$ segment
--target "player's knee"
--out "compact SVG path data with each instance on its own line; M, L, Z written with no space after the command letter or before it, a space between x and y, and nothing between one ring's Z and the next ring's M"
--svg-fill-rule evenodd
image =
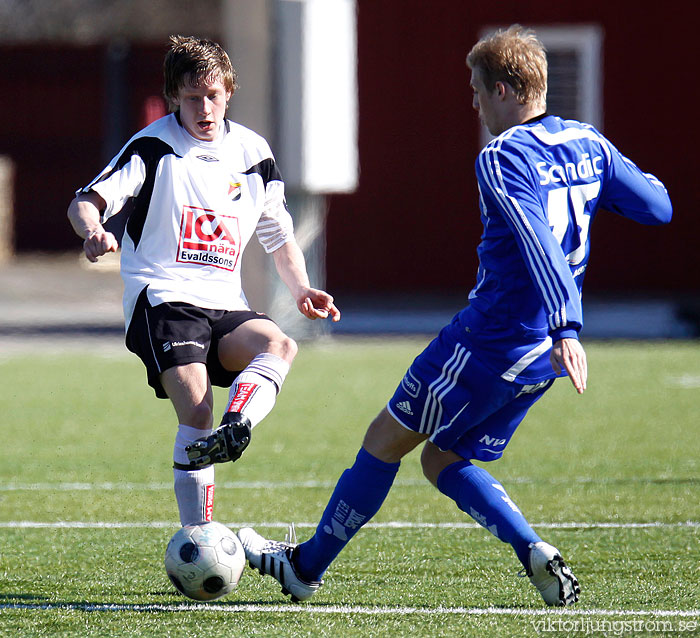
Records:
M366 451L382 461L389 463L399 462L405 455L411 451L425 439L425 435L414 432L402 426L388 412L384 407L370 425L365 435L362 445Z
M186 417L187 421L185 424L198 429L208 429L212 427L213 423L213 414L211 406L204 402L199 403L199 404L191 406L187 411Z
M423 447L421 455L421 465L424 476L433 486L437 487L438 478L443 469L448 466L463 459L451 451L442 451L434 444L429 441Z
M428 441L423 447L421 454L421 467L425 478L435 486L437 482L437 476L435 476L435 458L430 449L431 445Z
M274 338L269 339L265 351L281 358L291 364L298 351L298 346L295 340L280 332L280 335Z

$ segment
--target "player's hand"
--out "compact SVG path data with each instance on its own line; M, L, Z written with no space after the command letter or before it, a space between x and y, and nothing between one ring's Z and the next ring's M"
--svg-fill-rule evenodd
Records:
M118 243L115 236L110 232L99 230L90 233L84 241L83 248L87 259L91 262L96 262L100 256L102 256L108 252L116 252L118 249Z
M334 322L338 322L342 316L339 310L335 305L333 297L325 291L309 288L297 299L297 306L300 312L306 317L313 320L330 318Z
M585 391L587 378L587 363L585 351L580 343L577 339L567 338L558 340L554 344L550 356L550 360L553 370L557 375L561 374L563 368L566 371L577 392L581 394Z

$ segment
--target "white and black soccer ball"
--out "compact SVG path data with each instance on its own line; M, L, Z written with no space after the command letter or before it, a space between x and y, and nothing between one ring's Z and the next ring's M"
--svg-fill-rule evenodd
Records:
M244 569L246 561L243 547L237 535L221 523L214 522L183 526L174 534L167 545L164 562L167 575L179 592L192 599L200 601L212 601L227 595L236 587Z

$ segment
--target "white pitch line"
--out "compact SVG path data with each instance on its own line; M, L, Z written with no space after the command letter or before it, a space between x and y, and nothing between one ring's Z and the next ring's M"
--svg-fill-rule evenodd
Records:
M82 603L2 603L0 609L29 610L72 610L94 612L183 612L286 613L329 614L396 615L470 615L483 616L487 615L504 616L590 616L617 617L678 617L693 618L700 617L700 610L666 610L574 609L484 608L452 607L370 607L348 606L281 605L240 604L236 605L200 604L165 605L161 604L105 604Z
M147 521L143 522L113 521L0 521L0 528L51 528L82 529L171 528L180 527L175 521ZM637 529L700 528L700 521L670 522L651 521L653 522L554 522L532 523L533 528L550 529ZM438 522L388 521L389 522L368 522L363 528L384 529L480 529L481 525L471 522ZM246 527L287 529L289 522L226 522L225 525L233 529ZM301 522L294 525L298 528L316 528L317 523Z
M173 490L172 482L155 482L40 482L32 483L10 482L0 485L0 492L27 491L148 491ZM568 484L592 484L601 485L622 483L641 484L652 482L697 482L697 478L660 476L662 477L607 478L585 477L556 477L544 478L518 477L504 478L502 482L513 484ZM334 488L337 481L320 481L316 480L290 481L218 481L216 487L226 489L293 489ZM433 489L432 485L422 478L396 479L392 487L423 487Z
M118 483L112 482L100 482L96 483L82 482L61 482L59 483L10 483L0 486L0 492L21 491L118 491L123 490L146 491L173 490L173 482L154 482L142 483L122 482ZM306 488L331 488L335 486L335 482L327 481L287 481L283 482L261 481L237 481L235 482L217 482L217 488L234 489L276 489L289 488L293 489ZM428 482L416 480L402 483L406 485L416 485Z

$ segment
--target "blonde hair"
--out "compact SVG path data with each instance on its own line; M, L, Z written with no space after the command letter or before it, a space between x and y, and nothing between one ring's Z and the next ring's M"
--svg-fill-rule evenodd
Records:
M220 80L227 91L233 94L238 87L236 80L236 73L227 54L219 44L207 39L202 39L190 36L171 35L169 39L170 47L164 59L164 95L171 111L177 110L174 100L177 96L180 89L187 84L198 86L209 80L216 79Z
M518 103L546 107L547 79L547 61L545 47L533 31L516 24L505 30L501 29L480 39L473 47L467 57L467 65L471 69L479 68L485 86L489 93L493 91L498 81L508 84L513 90Z

